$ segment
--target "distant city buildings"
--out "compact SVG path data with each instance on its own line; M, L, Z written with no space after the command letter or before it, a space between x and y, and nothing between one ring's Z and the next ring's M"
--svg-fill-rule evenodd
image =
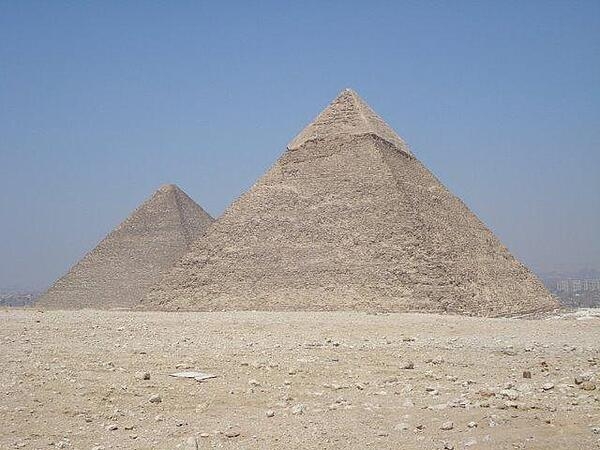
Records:
M568 307L583 307L587 308L592 307L600 307L600 278L597 277L598 272L596 270L595 276L587 278L554 274L543 277L544 283L551 292L558 297L562 305Z
M563 279L559 280L556 280L556 291L559 292L569 293L588 292L593 292L597 291L600 292L600 279Z
M16 307L27 306L33 304L37 297L39 296L39 292L21 291L8 291L0 290L0 307Z

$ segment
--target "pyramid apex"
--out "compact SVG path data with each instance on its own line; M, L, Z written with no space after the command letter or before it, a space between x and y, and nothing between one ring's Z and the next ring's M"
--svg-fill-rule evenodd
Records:
M314 121L305 128L288 144L288 149L293 150L300 147L309 141L332 138L338 136L348 136L375 135L391 144L398 150L409 156L413 156L407 145L385 121L379 117L353 89L345 88L338 95L317 117Z
M178 186L174 184L164 184L159 187L158 191L166 193L168 192L172 192L180 190Z

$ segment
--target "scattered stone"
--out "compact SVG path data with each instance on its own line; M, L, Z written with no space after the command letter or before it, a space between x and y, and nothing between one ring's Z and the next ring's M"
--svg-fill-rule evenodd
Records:
M495 394L492 390L485 388L483 389L482 389L477 393L481 396L485 398L487 398L495 396Z
M596 385L593 383L589 381L585 381L581 384L581 388L584 390L588 391L592 391L596 389Z
M118 426L115 424L110 424L112 425L108 425L106 428L107 431L114 431L118 429Z
M468 428L477 428L478 426L477 422L472 421L467 424Z
M500 395L504 398L506 398L512 401L518 400L519 396L519 392L514 389L504 389L499 392Z
M302 404L298 404L293 407L292 407L291 411L293 415L301 415L303 414L305 410L305 406Z
M522 372L524 373L522 374L523 378L527 379L531 379L532 377L531 371L527 370Z
M401 366L401 369L407 370L414 369L414 363L411 361L409 361L405 363Z
M454 450L454 448L455 448L453 444L449 443L445 443L444 446L444 450Z
M581 374L578 376L577 376L574 378L575 384L579 385L582 384L587 381L591 381L592 375L592 374L588 372L588 373Z
M544 383L546 384L542 385L542 389L545 391L548 391L554 389L555 385L552 383Z
M197 440L196 437L190 437L186 442L185 446L185 450L199 450L199 445Z
M395 426L395 430L400 431L407 431L409 428L408 424L404 423L400 423Z
M149 401L151 403L161 403L162 401L161 396L157 394L154 394L150 396Z
M593 427L592 430L593 433L596 434L600 434L600 427Z
M137 379L144 380L150 380L150 373L148 372L143 372L139 371L141 372L136 372L135 376Z
M446 431L452 430L454 427L454 423L451 421L446 421L448 422L444 422L441 426L440 429Z
M252 379L248 381L248 384L251 386L257 387L260 386L260 382L256 381L258 380Z
M269 417L274 417L275 413L273 410L267 410L266 412L266 416Z
M241 434L239 430L235 428L228 430L224 433L227 438L234 438L240 436L240 434Z

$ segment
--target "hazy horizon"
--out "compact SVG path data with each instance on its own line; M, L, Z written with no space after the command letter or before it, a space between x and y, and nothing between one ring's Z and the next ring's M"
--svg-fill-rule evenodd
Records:
M355 89L407 142L414 153L452 192L461 198L522 262L538 272L588 267L600 269L600 88L600 2L527 2L439 4L427 3L381 4L307 2L296 6L273 3L227 5L186 3L50 3L22 1L0 3L0 287L43 289L52 283L164 183L175 183L215 217L252 185L283 152L287 143L346 86Z

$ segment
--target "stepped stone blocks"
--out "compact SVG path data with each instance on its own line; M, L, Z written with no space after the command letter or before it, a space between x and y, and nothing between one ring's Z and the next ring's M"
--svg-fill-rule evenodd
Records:
M37 302L36 306L44 308L67 309L93 308L97 309L130 308L137 305L153 284L159 281L163 272L170 268L188 249L191 243L203 235L213 220L207 213L175 185L165 185L137 209L67 273L54 284Z
M176 310L226 310L245 309L268 310L362 310L446 312L486 316L507 316L531 313L555 308L558 304L535 276L512 255L483 223L415 158L402 139L351 90L346 90L289 144L286 151L269 171L246 193L233 203L220 219L190 249L149 293L142 303L141 308Z

